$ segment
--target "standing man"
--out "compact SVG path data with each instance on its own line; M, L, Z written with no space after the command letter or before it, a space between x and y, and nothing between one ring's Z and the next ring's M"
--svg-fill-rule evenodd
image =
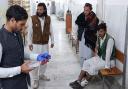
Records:
M90 75L97 75L99 70L102 69L106 68L104 69L111 71L109 70L110 68L115 66L115 60L114 62L115 56L115 42L113 37L112 37L108 34L107 33L107 28L105 23L101 23L100 25L99 23L98 30L98 38L97 45L95 53L95 56L89 59L90 60L85 60L83 66L83 67L77 80L71 83L70 82L70 86L74 89L83 89L84 86L88 84L88 81L90 77ZM85 79L84 80L84 81L81 80Z
M96 29L99 21L96 15L92 10L92 5L89 3L85 3L84 10L85 11L81 13L77 18L75 22L76 23L78 27L78 31L76 32L78 32L78 36L77 36L79 43L80 58L80 62L81 66L83 65L83 61L90 58L91 56L92 58L92 50L94 50L96 41L97 40L96 31L97 33Z
M0 28L0 89L28 89L28 83L30 83L28 79L29 75L28 73L32 70L28 65L28 63L24 63L24 49L22 37L21 38L20 32L25 26L26 22L28 18L28 15L25 9L17 5L14 5L9 8L6 13L6 17L7 21L6 20L5 26L4 24L1 30Z
M28 28L28 42L29 48L33 53L37 53L39 54L45 51L49 51L49 44L48 46L49 40L49 35L51 38L51 48L53 48L54 44L53 30L52 29L51 20L50 16L47 15L47 9L45 3L39 3L37 7L37 11L36 15L32 16L31 17L28 23L29 23ZM44 65L41 65L40 68L38 68L32 71L31 75L32 83L32 87L34 88L38 88L39 82L39 78L47 81L51 80L44 75L46 68L47 64Z

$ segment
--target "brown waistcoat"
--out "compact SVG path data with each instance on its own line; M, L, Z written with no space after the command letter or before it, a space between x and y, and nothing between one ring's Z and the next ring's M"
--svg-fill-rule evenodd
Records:
M33 39L32 40L33 44L48 44L50 32L50 23L51 21L50 16L45 17L44 23L44 27L45 28L41 28L41 23L38 17L38 16L35 15L30 18L32 18L32 22L33 26L32 25L33 31ZM43 33L42 30L43 29Z

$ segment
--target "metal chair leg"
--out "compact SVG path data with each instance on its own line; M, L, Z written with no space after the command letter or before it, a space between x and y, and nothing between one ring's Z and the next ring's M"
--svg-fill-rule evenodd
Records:
M104 89L105 83L105 77L103 75L103 89Z

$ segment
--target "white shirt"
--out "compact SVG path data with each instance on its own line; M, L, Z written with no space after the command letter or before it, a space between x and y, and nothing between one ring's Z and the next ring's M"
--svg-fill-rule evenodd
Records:
M106 51L105 64L105 68L110 68L110 62L111 64L110 59L112 53L114 44L114 40L110 38L107 43ZM102 39L100 39L100 45L101 47L106 38L106 34L105 37Z
M27 42L28 40L28 45L31 45L32 43L33 32L32 23L32 19L30 17L27 23L28 27L27 29L28 33ZM51 43L54 44L54 35L52 27L52 21L50 24L50 30L51 36L50 34L51 39ZM43 30L44 26L44 19L46 18L41 19L43 18L39 18L39 19L41 23L42 31L43 32L44 28Z

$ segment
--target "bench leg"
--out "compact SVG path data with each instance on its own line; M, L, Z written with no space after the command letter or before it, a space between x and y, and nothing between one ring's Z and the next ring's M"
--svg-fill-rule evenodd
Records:
M75 40L74 38L72 41L72 47L76 45Z
M109 89L112 89L112 85L111 83Z
M103 78L102 82L103 80L103 89L104 89L105 83L105 77L103 75L102 79Z
M72 37L72 48L73 46L73 41L74 39Z
M68 34L68 39L70 36L70 34Z
M121 85L119 89L122 89L122 87Z
M71 33L70 36L70 40L74 39L73 38Z
M79 43L76 39L76 47L75 45L76 51L76 55L79 51Z
M77 48L77 42L75 46L76 53L76 55L78 51Z

